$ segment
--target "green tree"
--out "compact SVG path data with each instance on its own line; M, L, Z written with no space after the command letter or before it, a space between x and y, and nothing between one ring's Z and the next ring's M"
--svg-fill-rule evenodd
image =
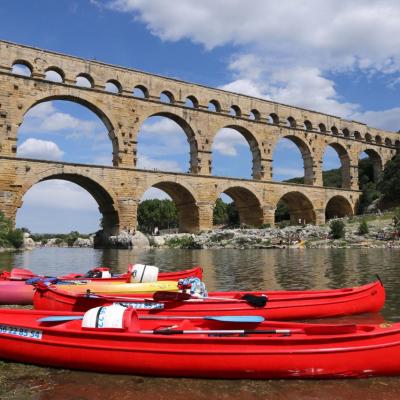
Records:
M14 229L10 220L6 218L2 212L0 212L0 247L13 247L18 248L22 246L23 242L23 233L21 229Z
M385 199L392 201L399 201L400 197L400 154L397 154L394 158L387 163L383 172L381 181L378 186L379 190L384 194Z
M162 229L175 228L178 224L178 211L174 202L167 199L162 200L156 199L149 200L146 200L140 203L138 209L138 229L144 232L152 233L155 227Z
M215 205L213 212L213 224L216 225L224 225L228 223L229 222L228 209L228 205L225 203L219 198L218 198Z

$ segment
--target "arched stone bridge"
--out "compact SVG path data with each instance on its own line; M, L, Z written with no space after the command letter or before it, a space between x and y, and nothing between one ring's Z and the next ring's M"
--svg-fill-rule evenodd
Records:
M279 200L283 199L289 207L292 221L323 223L326 217L349 215L354 213L360 194L358 190L358 161L363 150L373 159L375 178L378 178L386 162L392 158L400 147L400 138L398 134L368 127L364 124L312 111L133 70L6 42L0 40L0 209L13 220L27 190L41 180L62 179L76 183L91 193L98 203L107 230L114 232L135 227L137 206L144 192L152 186L162 189L172 197L180 211L180 230L193 232L212 228L212 211L216 200L223 192L233 198L239 211L241 222L250 225L274 224L274 211ZM113 146L113 167L96 166L21 159L16 156L18 130L26 113L35 105L50 100L69 100L85 106L97 114L106 126ZM190 171L186 174L138 170L136 166L137 135L143 122L151 116L166 116L183 127L190 145ZM214 137L219 130L226 127L236 129L247 139L253 156L253 179L249 180L217 177L212 176L212 145ZM272 182L272 156L275 145L283 137L289 139L299 147L304 161L304 185ZM322 158L327 145L338 151L342 166L342 189L322 187ZM13 74L15 64L27 66L30 77ZM48 81L47 74L51 71L57 74L61 82ZM77 86L77 77L85 78L88 87ZM111 83L114 92L105 91Z

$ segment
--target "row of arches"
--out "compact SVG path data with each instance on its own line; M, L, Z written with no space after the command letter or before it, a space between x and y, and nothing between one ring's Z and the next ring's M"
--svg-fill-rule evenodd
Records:
M132 224L118 207L117 197L91 178L72 173L65 174L56 174L43 177L37 184L24 186L24 200L29 198L29 192L41 185L60 180L72 183L87 191L94 199L98 205L102 220L103 229L111 233L115 233L120 229L127 229ZM195 232L200 230L200 209L196 194L190 189L179 183L170 181L162 181L153 184L151 188L157 188L163 191L175 204L178 210L179 228L180 232ZM251 227L261 227L266 221L263 211L263 205L255 194L247 188L239 186L229 186L220 195L228 196L233 203L238 215L238 223ZM291 191L284 194L272 207L278 209L280 203L284 203L287 208L287 217L275 214L275 221L268 220L269 223L278 222L286 218L293 224L317 223L316 211L312 202L305 194L298 191ZM331 197L325 204L325 219L353 215L353 208L350 202L345 197L337 195ZM17 225L24 225L24 207L17 213ZM146 196L146 191L142 196L142 201ZM45 203L48 210L50 205ZM131 209L128 214L132 216ZM210 221L210 227L212 227L212 221ZM59 196L64 195L60 192Z
M228 125L218 131L212 139L211 148L211 156L215 154L209 171L217 175L244 178L257 178L257 173L263 168L261 164L262 154L258 141L248 130L238 125ZM156 153L159 149L154 150L157 145L157 139L162 137L161 132L166 127L160 122L168 122L174 126L168 126L167 132L171 135L171 130L187 140L188 146L185 151L185 143L181 142L179 151L186 156L173 154L171 158L182 157L181 167L173 169L178 172L193 171L193 164L197 159L198 146L195 139L195 135L189 124L179 116L169 113L158 113L146 119L139 131L135 156L138 161L145 154L143 149L150 148L149 152ZM279 178L279 174L275 174L276 167L275 158L279 144L285 140L291 142L300 155L296 170L300 173L297 177L305 179L299 183L314 184L314 177L316 165L320 164L323 170L324 158L317 159L309 143L303 138L297 135L281 135L274 145L269 156L272 160L272 179L283 180ZM361 150L356 160L352 160L351 156L346 148L340 143L334 141L326 143L321 154L325 154L328 149L333 149L337 156L339 163L337 167L341 169L341 183L335 186L347 188L351 187L351 166L357 164L362 152L372 159L374 171L374 181L378 180L384 165L382 157L375 149L366 147ZM150 123L159 120L158 129L152 129L151 144L141 139L150 129L143 129L146 122ZM282 164L292 160L294 155L287 150L277 157L281 159ZM163 154L173 147L171 137L162 144ZM215 152L229 157L223 159L225 167L221 167L222 163L216 162ZM137 167L144 169L152 169L149 165L157 165L157 159L155 162L145 164L138 162ZM230 153L234 153L238 156L235 162L229 163ZM109 123L105 125L105 129L109 132L113 130ZM68 103L69 97L63 97L61 103ZM164 163L164 168L156 168L162 170L168 170L168 163ZM82 109L91 106L81 101ZM41 100L39 105L43 106L46 102ZM25 121L23 122L20 129L24 130ZM56 102L57 97L53 97L52 103ZM77 162L76 158L66 161ZM216 164L217 171L211 169ZM80 146L87 151L89 147ZM49 116L45 114L44 118L48 120ZM230 174L231 171L239 175ZM106 119L100 118L103 123ZM246 166L242 163L245 159ZM75 154L80 150L74 150ZM19 155L26 156L20 152ZM186 163L190 164L188 169ZM113 152L117 151L114 147ZM111 142L115 145L115 141Z
M327 127L323 122L315 125L309 120L299 121L292 116L285 118L281 117L275 112L263 115L261 111L254 108L249 110L242 110L237 104L232 104L227 112L232 118L246 118L252 121L264 122L269 124L313 132L328 134L356 140L374 144L400 148L400 140L393 140L390 136L384 137L378 134L374 136L368 132L362 133L356 130L352 131L347 126L340 129L335 126ZM110 93L118 94L131 92L134 97L145 99L149 99L150 95L149 90L145 85L139 84L128 90L122 87L122 85L117 79L109 79L104 84L104 90ZM183 102L186 107L191 108L200 108L211 112L222 113L226 112L222 109L221 102L216 99L210 99L208 104L200 104L199 100L193 95L188 95ZM31 63L25 60L19 59L14 62L11 67L11 71L16 74L27 76L32 76L33 72L33 67ZM65 73L60 67L50 66L45 71L45 80L61 83L65 83ZM96 84L92 76L88 73L79 73L75 78L75 84L80 87L91 88L95 88ZM160 92L158 100L164 103L173 104L177 102L177 96L170 90L164 90Z

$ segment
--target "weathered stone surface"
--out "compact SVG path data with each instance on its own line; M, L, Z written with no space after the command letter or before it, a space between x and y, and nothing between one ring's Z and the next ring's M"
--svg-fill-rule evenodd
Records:
M30 237L29 233L25 232L23 235L23 240L22 249L27 250L32 249L36 247L36 244L34 240Z
M146 249L150 247L150 243L147 237L142 233L138 231L132 233L127 231L123 231L116 235L109 235L103 231L96 232L94 239L94 247L99 248L115 248L132 249L132 248L139 249Z
M197 232L212 229L212 212L216 199L225 192L234 200L240 215L240 222L249 226L274 225L274 211L281 198L287 203L293 223L324 223L326 217L353 215L360 193L358 187L358 158L365 150L373 160L375 178L379 177L383 165L392 158L400 144L399 134L371 128L363 124L312 111L168 78L11 43L0 41L0 210L13 220L25 194L36 183L50 179L63 179L76 183L88 191L96 200L103 217L104 230L109 235L115 236L122 231L133 231L137 224L137 206L146 190L153 186L165 191L175 202L179 210L179 227L181 232ZM28 160L16 158L17 134L24 117L30 108L49 99L69 100L82 104L97 114L107 128L113 147L113 167L107 167ZM143 122L152 115L163 115L172 119L182 127L190 144L190 173L186 174L136 170L138 133ZM224 127L236 129L244 135L249 143L253 161L253 180L212 177L212 143L217 132ZM305 185L272 182L272 158L275 146L282 137L292 140L301 150L304 163ZM322 187L322 159L327 146L333 146L339 154L342 165L343 189ZM29 77L12 74L12 66L17 61L29 67L33 74ZM56 70L63 78L62 84L44 80L47 70ZM91 88L76 87L75 77L85 75L93 83ZM109 93L104 90L106 83L111 79L118 84L119 93ZM146 98L132 97L132 88L140 86ZM215 113L208 110L208 103L212 100L219 105ZM162 92L170 94L171 103L159 101ZM188 97L195 100L195 107L186 107L185 102ZM228 113L233 105L238 112L235 117ZM251 119L250 114L261 118Z
M93 247L93 237L88 237L90 238L77 238L73 244L73 247Z

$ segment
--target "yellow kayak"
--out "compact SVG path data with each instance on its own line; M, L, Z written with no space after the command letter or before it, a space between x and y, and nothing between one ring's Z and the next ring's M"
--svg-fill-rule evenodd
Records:
M144 283L107 283L93 282L73 284L69 285L63 284L54 286L61 290L77 293L84 293L88 290L98 294L119 294L142 293L153 293L157 291L179 291L177 281L156 281L158 282Z

